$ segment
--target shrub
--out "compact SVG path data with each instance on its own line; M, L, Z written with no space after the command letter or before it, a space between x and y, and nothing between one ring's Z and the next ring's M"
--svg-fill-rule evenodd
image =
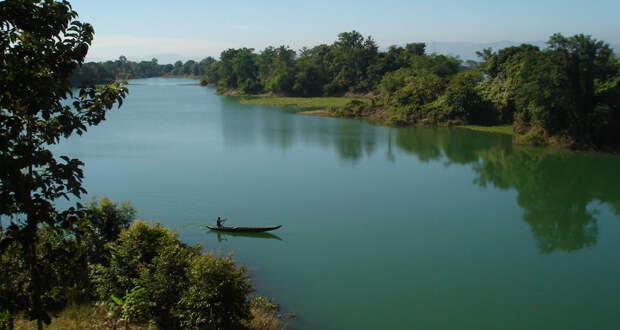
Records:
M152 304L149 298L149 295L146 289L139 286L133 288L130 292L125 295L124 299L121 299L113 295L111 297L115 303L119 305L122 318L127 322L143 323L149 321L148 313L148 309Z
M250 305L247 296L253 291L253 287L248 276L247 271L244 267L237 268L233 259L229 257L215 256L211 254L205 254L193 259L188 273L189 287L184 293L180 300L181 318L181 324L183 328L191 328L212 327L228 329L236 329L242 327L241 321L250 317Z
M483 79L482 75L479 71L473 70L467 70L459 73L452 77L445 93L445 106L448 112L450 119L461 119L469 123L480 124L491 124L497 122L496 115L490 103L483 100L478 92L477 88Z
M271 330L284 329L286 325L278 316L278 313L280 308L278 304L265 297L259 296L254 296L250 302L250 312L252 316L249 321L244 322L244 325L251 329ZM291 314L287 317L293 317Z
M369 106L364 102L359 100L351 100L341 108L332 109L331 112L338 116L347 117L358 117L362 115L364 109Z
M92 277L100 300L109 300L112 295L121 296L137 287L142 288L139 295L135 294L143 302L148 294L148 304L139 304L140 308L146 306L146 310L140 309L140 315L147 315L150 321L162 328L194 328L209 327L233 329L242 327L241 321L250 317L248 294L254 290L245 268L236 266L233 258L200 253L201 246L188 246L178 241L176 233L171 232L159 223L151 225L143 221L137 221L127 230L122 232L117 241L108 245L111 255L109 264L92 266ZM130 293L125 299L131 297Z
M122 230L128 228L131 223L135 220L136 215L136 211L129 202L124 202L120 203L112 201L105 197L101 198L99 202L93 197L90 201L86 201L82 213L82 226L77 231L78 238L83 248L86 250L88 262L92 264L101 263L107 263L109 256L107 249L105 249L105 244L116 240L119 236Z
M545 133L543 129L536 126L533 126L528 132L523 135L515 135L515 143L520 144L536 146L545 146L549 144L549 140Z

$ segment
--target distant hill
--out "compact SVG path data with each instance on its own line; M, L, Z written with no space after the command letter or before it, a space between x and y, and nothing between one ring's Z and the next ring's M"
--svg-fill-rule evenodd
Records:
M447 55L459 56L461 60L480 60L474 52L490 47L495 51L507 47L520 45L522 43L510 41L497 41L499 42L487 43L461 42L426 42L426 49L427 53L435 53ZM144 61L151 61L152 58L157 58L159 64L173 64L177 61L185 62L189 60L199 61L207 57L206 55L202 57L188 56L170 53L171 54L157 54L139 57L133 56L127 56L128 60L137 62ZM88 56L86 62L104 62L108 60L116 60L118 57L111 59ZM530 41L525 43L532 44L540 47L541 49L546 47L546 41ZM619 54L620 48L620 44L610 44L616 54ZM387 49L381 49L384 51Z
M200 61L208 56L205 56L200 58L193 56L185 56L178 54L174 54L157 54L139 57L135 56L127 56L127 60L137 62L146 61L150 61L154 58L158 59L158 64L173 64L177 61L185 62L189 60ZM88 62L104 62L110 60L117 60L118 57L111 59L107 58L91 57L87 57L86 60Z
M517 46L523 43L535 45L543 49L547 46L545 41L514 42L512 41L497 41L499 42L487 43L457 42L426 42L426 49L427 53L436 53L440 54L458 56L463 60L479 60L475 53L475 52L489 47L496 51L500 49L512 46ZM620 44L610 44L616 54L620 51Z

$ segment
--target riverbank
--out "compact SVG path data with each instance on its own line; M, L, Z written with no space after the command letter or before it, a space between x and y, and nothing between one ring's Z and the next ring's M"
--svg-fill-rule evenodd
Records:
M59 232L42 227L38 238L44 242L54 242L57 246L41 252L40 260L50 260L41 270L46 276L45 296L52 302L45 311L50 329L113 328L121 327L138 329L156 327L160 328L220 328L283 329L294 314L279 313L279 304L266 297L254 295L255 289L247 267L236 262L230 254L226 256L219 252L206 252L200 244L189 245L179 240L177 232L158 223L135 220L136 211L128 202L118 203L103 197L99 202L95 198L85 202L82 214L88 214L79 220L85 230L74 232ZM22 251L14 244L8 246L0 255L0 278L15 280L0 282L0 292L16 297L0 309L0 329L34 328L44 320L32 321L26 304L20 302L28 299L22 288L26 285L29 275L16 261L25 259ZM58 251L69 253L68 258L58 258ZM106 223L105 229L99 224Z
M350 102L355 100L369 104L370 104L370 100L365 98L353 97L281 97L266 95L249 96L247 95L237 95L242 97L239 102L243 104L259 105L285 107L286 106L291 106L311 109L316 110L322 109L327 112L327 109L335 109L342 108Z
M152 325L147 322L138 323L134 322L128 322L124 319L120 319L110 307L102 304L81 304L77 305L70 305L56 315L46 327L48 329L113 329L120 328L136 330L151 329ZM294 316L290 315L279 317L276 304L270 302L261 297L257 297L252 302L252 306L250 310L251 316L250 320L243 323L248 329L263 330L279 330L288 328L288 320ZM14 329L35 329L38 322L29 320L23 316L15 319L13 325Z
M303 109L296 114L342 118L356 118L363 119L378 125L395 126L427 126L458 127L478 131L510 135L513 139L513 143L521 145L558 148L562 148L594 151L590 148L578 146L569 138L558 136L546 136L543 132L535 131L530 131L526 134L520 134L514 131L513 125L471 125L459 120L440 121L423 119L412 123L403 121L385 106L374 105L373 99L369 97L283 97L266 94L260 95L245 95L238 91L227 91L220 95L239 96L241 104L283 107L299 107ZM604 152L615 153L615 150L602 150Z
M462 125L458 127L460 127L476 131L489 132L494 133L505 134L513 136L513 137L517 135L514 131L512 125L502 125L492 126L470 125Z
M199 79L202 77L199 75L182 75L170 74L167 74L162 76L162 77L167 78L177 78L194 79Z
M390 119L389 113L385 107L372 107L372 98L362 97L282 97L270 95L244 95L237 91L229 91L221 95L236 96L240 97L239 101L241 104L283 107L299 107L305 109L296 114L332 117L355 118L363 118L377 124L392 126L396 125ZM459 122L446 122L437 126L449 126L460 127L472 130L512 135L513 137L518 136L513 130L512 125L494 125L490 126L474 125L464 125ZM423 123L410 126L430 126ZM409 126L400 124L399 126ZM357 110L353 109L356 106Z

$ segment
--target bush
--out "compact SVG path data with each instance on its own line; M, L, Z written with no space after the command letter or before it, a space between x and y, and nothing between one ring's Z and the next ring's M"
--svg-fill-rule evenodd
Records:
M113 295L111 297L115 303L119 305L122 318L127 322L143 323L149 321L148 312L148 308L152 305L147 290L139 286L132 289L125 297L123 300Z
M250 317L250 305L247 296L253 291L253 287L248 276L247 271L244 267L237 268L233 259L229 257L216 256L207 254L194 258L188 271L189 286L180 299L181 319L182 328L193 328L212 327L228 329L242 328L241 321Z
M332 112L335 115L345 117L357 117L361 116L363 112L368 106L365 102L358 100L351 100L341 108L333 108L328 111Z
M109 300L112 295L122 296L136 287L144 288L140 293L140 300L144 302L147 293L149 303L142 314L147 315L148 319L161 328L192 328L209 327L233 329L242 327L240 321L250 317L248 294L252 292L253 288L245 268L236 266L232 258L200 253L201 246L188 246L178 241L176 233L170 231L159 223L151 225L143 221L135 221L128 230L122 232L117 241L108 245L111 255L109 265L96 265L92 267L92 277L100 300ZM125 295L125 302L132 295Z
M459 73L452 77L444 95L444 105L450 119L459 119L472 124L493 124L498 121L497 116L490 102L484 100L479 93L477 88L483 80L482 72L474 70L467 70Z
M159 223L151 225L143 221L137 221L124 230L128 223L135 215L135 211L128 203L118 204L105 198L98 202L94 200L87 202L75 229L54 228L44 225L39 228L40 241L37 247L37 258L41 260L37 272L41 278L42 302L47 310L56 312L73 303L92 303L93 291L96 298L108 305L112 299L119 306L113 307L126 322L145 323L167 329L190 328L209 328L232 329L243 328L250 324L255 314L251 311L249 294L254 290L245 267L238 267L230 256L202 254L200 246L188 246L179 241L176 233L165 228ZM12 243L0 253L0 329L4 326L10 327L15 316L23 312L27 306L29 297L25 289L30 279L28 269L23 262L23 251L16 243Z
M545 133L543 129L536 126L533 126L528 132L523 135L515 135L515 143L520 144L535 146L545 146L549 144L549 140Z
M105 249L105 244L116 240L119 236L122 230L128 228L131 223L135 220L136 215L136 211L129 202L124 202L120 203L112 201L105 197L101 198L99 203L94 197L84 203L84 209L82 213L82 227L76 231L82 247L87 251L88 262L92 264L101 263L107 263L109 256L107 249Z
M279 308L280 310L279 304L273 302L268 298L260 296L254 296L250 302L250 311L252 316L249 321L244 322L244 325L251 329L271 330L284 329L286 324L278 317ZM289 315L288 317L293 317L293 315Z

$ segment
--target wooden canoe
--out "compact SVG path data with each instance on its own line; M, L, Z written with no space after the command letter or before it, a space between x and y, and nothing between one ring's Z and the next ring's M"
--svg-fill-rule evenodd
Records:
M269 227L230 227L220 226L222 227L207 225L207 229L208 228L215 231L230 232L239 232L252 233L269 231L277 229L281 227L281 225Z

